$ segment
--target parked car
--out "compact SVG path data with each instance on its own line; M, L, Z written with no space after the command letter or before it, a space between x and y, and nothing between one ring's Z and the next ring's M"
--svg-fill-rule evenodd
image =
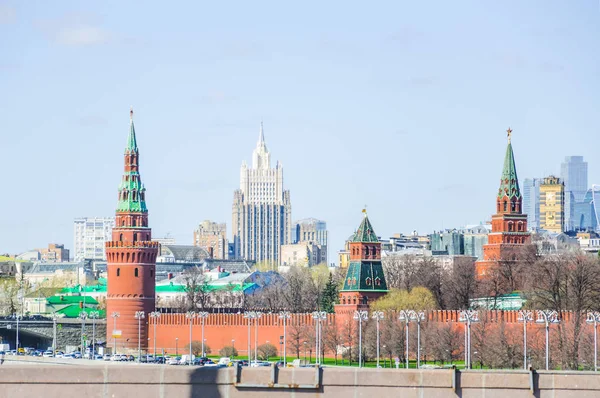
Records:
M167 364L170 365L179 365L181 358L179 357L171 357L167 360Z
M108 354L104 354L103 356L103 360L106 361L111 361L111 356Z
M55 358L62 358L64 355L65 354L61 351L57 351L55 354Z
M76 359L82 359L82 354L79 352L73 352L72 354L75 360Z
M93 358L95 360L103 360L104 358L104 356L100 354L95 354Z
M127 357L126 361L130 361L131 362L135 361L135 357L132 355L126 355L126 359Z
M61 357L64 359L75 359L75 355L72 353L68 353L70 354L65 354Z
M54 357L54 355L52 351L46 351L43 353L43 357L45 357L49 358Z
M204 361L203 366L208 367L214 367L221 366L210 359L206 360L208 361Z
M154 363L159 364L165 364L165 357L159 356L155 358Z

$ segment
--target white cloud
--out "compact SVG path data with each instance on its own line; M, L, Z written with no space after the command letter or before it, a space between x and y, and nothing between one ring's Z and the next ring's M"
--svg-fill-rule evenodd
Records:
M112 39L110 32L100 27L94 15L70 14L58 19L38 21L37 25L42 32L46 35L48 39L59 44L69 46L90 46L104 44Z

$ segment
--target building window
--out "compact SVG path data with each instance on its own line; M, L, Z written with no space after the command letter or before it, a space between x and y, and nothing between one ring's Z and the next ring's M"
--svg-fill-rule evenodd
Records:
M135 268L134 272L134 276L137 277L139 276L138 272L138 268Z
M133 236L133 242L137 242L137 233L134 233Z
M152 270L150 270L150 277L153 278L154 276L154 271Z
M117 268L117 274L116 272L118 278L120 275L120 268Z

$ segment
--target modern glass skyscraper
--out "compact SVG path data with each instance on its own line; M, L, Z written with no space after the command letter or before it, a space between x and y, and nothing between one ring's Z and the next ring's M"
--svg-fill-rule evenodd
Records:
M524 180L523 189L523 212L527 215L529 228L534 229L538 229L540 225L540 212L539 208L540 200L540 185L543 179L535 178L532 179L528 178Z
M283 169L280 163L276 164L275 168L270 168L270 154L265 144L262 122L257 145L253 152L252 167L248 167L245 162L241 165L240 180L240 189L235 191L232 212L232 218L235 257L259 262L266 261L278 265L280 260L280 245L290 244L292 240L291 205L289 190L283 190Z
M561 166L561 179L564 183L565 187L565 230L572 230L581 228L581 206L577 206L584 201L588 187L588 164L583 160L583 156L567 156Z

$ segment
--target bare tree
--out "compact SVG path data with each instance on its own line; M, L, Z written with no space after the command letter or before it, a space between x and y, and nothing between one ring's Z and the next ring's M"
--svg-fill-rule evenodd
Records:
M199 267L195 266L184 271L182 277L184 286L185 296L184 309L188 310L205 309L211 307L211 299L207 281L203 271Z

